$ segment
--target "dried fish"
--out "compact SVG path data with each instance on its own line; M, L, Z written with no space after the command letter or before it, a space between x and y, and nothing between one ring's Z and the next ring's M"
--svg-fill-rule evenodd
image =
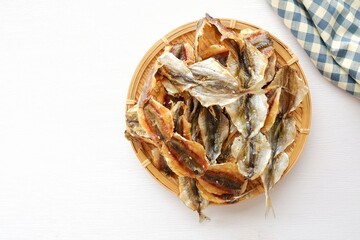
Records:
M251 88L260 89L264 86L265 82L264 78L266 67L268 63L268 58L249 42L245 41L245 46L242 48L240 58L240 63L239 76L242 88L247 89Z
M192 141L188 140L177 133L174 133L172 138L167 142L162 145L160 152L164 157L170 169L179 176L195 177L203 175L208 167L208 162L205 156L205 150L203 146L199 143Z
M258 134L258 133L263 126L267 115L268 107L267 99L265 94L258 94L250 95L250 94L239 98L234 102L225 106L226 111L229 115L232 122L237 128L240 133L246 138L250 138Z
M246 29L239 32L223 26L220 20L207 15L197 23L194 45L187 43L179 43L165 47L161 55L156 59L152 69L147 78L137 104L126 112L126 129L125 134L128 139L140 143L146 158L150 159L155 167L172 181L179 181L179 198L191 209L198 212L200 221L208 219L202 212L210 203L221 204L234 203L252 194L248 194L257 187L259 175L265 189L267 212L272 208L270 196L270 191L289 166L289 157L285 151L293 142L296 136L296 126L293 112L300 104L308 92L307 86L294 69L288 66L281 66L277 58L270 34L263 30Z
M215 164L218 156L220 155L222 146L229 133L229 121L226 116L222 112L222 110L220 106L215 105L208 108L203 108L199 115L198 122L201 134L202 140L204 144L207 158L209 159L212 164Z
M275 121L274 125L272 127L267 133L266 135L268 140L271 145L273 154L273 156L275 156L282 152L294 141L296 134L296 123L294 118L290 117L290 116L284 119L280 118L280 116L278 116Z
M198 181L201 186L208 192L219 195L225 194L229 194L238 195L242 193L246 190L247 182L240 173L236 164L232 163L225 163L221 164L210 165L202 177L198 177Z
M236 159L232 156L231 151L231 147L235 138L239 136L240 134L237 129L232 123L230 126L229 134L227 138L224 142L222 146L221 153L217 159L217 163L222 163L231 162L235 163L236 161Z
M132 107L126 112L126 125L127 127L125 133L126 136L129 140L134 139L138 141L144 141L153 144L153 143L148 134L144 129L140 126L138 118L138 104L137 104Z
M215 58L216 59L224 65L226 64L226 59L229 52L228 48L225 47L225 46L217 44L216 44L209 46L203 53L202 59L207 59L211 57ZM225 63L224 61L225 59Z
M179 59L183 61L186 65L193 64L195 61L195 55L193 47L188 43L183 43L185 44L180 43L173 46L171 46L169 50L167 49L164 51L168 51L171 53Z
M208 192L201 184L197 184L198 190L201 197L212 203L219 204L230 203L234 203L244 198L250 193L249 191L238 195L230 194L225 194L219 195ZM246 188L247 181L244 182Z
M282 152L272 159L269 164L261 175L261 180L262 180L265 191L266 201L266 216L270 210L271 208L272 210L274 215L275 215L270 196L270 191L273 187L280 179L283 174L287 168L289 163L289 158L287 154L283 152Z
M221 54L222 58L217 58L221 64L226 65L233 76L237 78L237 74L239 66L239 59L240 49L244 44L242 39L238 37L236 33L233 30L226 27L217 19L211 17L210 15L206 14L206 17L200 20L198 23L195 36L195 53L197 56L197 61L205 60L205 59L215 55L213 48L217 48L218 52L221 48L226 48L229 53L227 57L222 55ZM225 50L221 53L226 53ZM207 53L211 52L212 54Z
M261 132L265 133L266 132L272 127L276 119L279 109L279 103L281 91L281 88L277 88L272 90L267 93L268 98L268 102L269 108L268 112L264 125L261 130Z
M267 167L262 174L261 178L264 186L266 198L266 205L267 209L266 212L267 214L272 207L270 196L270 190L281 177L281 176L286 169L289 162L288 155L284 152L287 147L294 141L296 134L296 129L295 120L289 117L284 119L278 116L274 124L267 134L267 137L271 146L271 155L269 163Z
M149 100L142 104L144 106L138 108L138 120L141 127L146 131L150 138L156 143L160 144L164 141L170 140L173 134L174 124L172 118L171 111L155 100L150 96Z
M196 29L194 46L195 54L195 60L197 61L201 61L206 58L204 52L207 51L208 47L212 45L221 45L221 34L213 25L208 22L206 18L202 18L197 24L197 28Z
M183 61L177 58L176 56L169 52L165 51L158 59L160 66L159 72L170 81L173 86L180 92L182 92L196 86L198 84L194 78L193 74ZM164 85L166 89L168 85ZM170 91L174 91L171 88Z
M278 87L282 88L280 99L280 107L279 111L281 115L285 116L295 110L300 104L308 92L308 88L303 81L299 76L296 70L286 65L279 70L275 75L274 79L268 87L268 89L276 88Z
M257 135L251 138L247 139L241 136L235 138L232 147L232 154L237 160L238 165L240 173L246 178L253 180L257 178L264 170L269 160L271 154L271 150L270 145L266 138L262 133L258 133Z
M198 123L198 117L202 107L199 101L195 98L193 98L189 95L187 95L185 101L187 107L185 111L185 115L188 122L190 123L191 127L191 138L193 141L197 141L198 140L198 136L200 132L200 129Z
M171 109L172 114L174 123L174 132L176 132L180 134L180 135L189 140L191 140L191 125L187 120L184 114L185 114L187 107L183 101L178 101Z
M274 49L272 45L273 43L272 38L271 40L270 35L267 31L260 29L262 30L248 31L245 35L243 30L242 33L246 36L244 36L247 41L248 41L258 49L265 55L268 57L269 57L274 53Z
M190 94L198 100L204 107L208 107L214 105L219 105L222 107L230 103L234 102L237 98L243 94L241 90L238 85L238 83L228 70L213 58L210 58L203 61L194 64L188 67L193 74L198 80L197 82L198 84L189 90Z
M180 175L179 180L179 196L180 198L186 206L194 211L197 211L199 215L199 221L201 222L205 220L210 220L207 216L202 213L202 209L203 210L208 206L209 202L200 195L197 187L196 180L192 178L186 177L181 177Z
M276 71L276 65L277 59L275 51L268 59L268 65L266 66L265 73L265 82L268 83L272 81L275 75Z
M174 174L170 168L169 168L165 159L161 154L158 148L153 148L151 151L152 157L151 162L152 160L153 165L160 171L164 173L165 175L169 176L173 176Z

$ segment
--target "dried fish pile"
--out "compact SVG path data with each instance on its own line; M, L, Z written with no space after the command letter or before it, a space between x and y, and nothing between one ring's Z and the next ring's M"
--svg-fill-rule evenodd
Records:
M263 30L254 31L247 29L237 32L222 25L219 20L206 15L197 25L194 44L180 43L166 47L155 63L152 71L145 83L137 104L128 110L126 116L127 122L126 137L131 141L136 141L146 145L153 164L157 169L178 182L180 199L190 208L199 213L200 221L207 218L201 211L211 203L220 204L237 202L251 191L251 182L261 178L265 191L267 212L272 208L269 192L280 178L288 166L290 158L285 151L294 140L297 132L293 111L298 107L309 90L295 70L288 66L281 66L277 63L276 54L269 34Z

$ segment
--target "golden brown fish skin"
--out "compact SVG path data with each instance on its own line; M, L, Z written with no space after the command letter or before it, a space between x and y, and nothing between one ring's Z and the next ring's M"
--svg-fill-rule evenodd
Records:
M162 145L161 152L171 170L179 176L195 177L203 175L208 167L208 162L205 156L205 151L204 147L200 144L196 142L187 140L176 132L173 136L169 141Z
M212 203L219 204L229 204L234 203L238 201L247 195L247 193L238 195L229 194L225 194L219 195L208 192L202 185L198 183L197 185L200 196L206 200ZM246 185L247 182L243 183Z
M190 97L192 96L188 94L186 95L185 96L185 103L187 107L185 113L186 118L189 123L190 123L191 127L191 140L199 142L198 139L199 141L198 137L200 132L200 129L198 125L198 117L201 110L203 108L200 103L196 98Z
M179 59L185 62L186 65L189 65L194 63L195 61L195 55L193 47L188 43L180 43L173 46L168 50Z
M228 39L238 39L238 37L236 33L231 29L226 27L221 23L219 19L216 19L212 17L208 14L206 14L205 18L211 25L215 26L217 30L218 30L221 35L221 40Z
M241 84L240 88L249 89L253 88L260 89L264 86L265 82L265 72L268 61L267 57L249 42L245 41L245 44L240 53L240 62L239 77Z
M220 156L217 159L217 163L220 163L218 164L229 162L236 163L236 159L232 156L231 151L231 147L235 138L239 136L240 134L234 125L231 125L230 127L229 134L227 138L223 144Z
M276 65L277 59L275 51L274 53L269 56L268 60L268 64L265 70L265 82L268 83L272 81L275 75L276 71Z
M229 194L238 195L242 193L246 190L246 181L240 173L238 169L236 164L232 163L226 163L222 164L209 165L207 170L203 176L197 178L200 185L208 192L219 195L225 194Z
M179 125L179 132L181 132L181 135L188 140L192 140L191 125L187 120L185 116L183 115L182 115L179 120L180 124Z
M244 44L243 42L232 29L226 27L217 19L213 18L208 14L206 14L205 18L201 19L198 23L196 31L195 40L194 47L195 45L195 54L197 55L196 60L199 61L204 60L210 56L206 54L202 55L202 53L206 53L211 47L216 45L223 46L229 51L229 56L235 61L231 61L231 65L230 69L237 69L240 55L240 50ZM223 66L225 62L228 67L230 62L226 62L229 57L223 56L217 59L223 64ZM237 74L232 76L237 77ZM203 35L205 31L205 37ZM204 38L207 41L203 41Z
M267 88L270 89L278 87L282 89L280 100L279 113L284 117L289 114L297 108L307 94L309 90L302 79L299 76L296 70L286 65L279 70L275 75L274 79Z
M170 110L171 110L172 116L174 123L174 131L179 133L180 118L184 113L186 107L183 101L178 101L172 106Z
M204 59L204 60L211 57L217 58L217 56L227 56L229 53L229 51L225 46L217 44L215 44L210 46L203 52L203 56L202 59Z
M233 30L224 26L218 19L213 18L207 13L205 17L198 22L195 35L195 40L194 45L196 62L197 61L205 60L208 56L205 54L209 47L213 45L223 45L232 52L231 46L234 42L228 40L235 40L241 41Z
M269 108L268 112L264 125L261 130L261 132L265 133L270 130L274 123L276 119L277 115L279 111L280 98L281 92L281 88L277 88L277 89L272 90L267 93L268 97L268 102Z
M152 95L151 94L152 91L156 85L157 80L156 79L156 75L159 68L160 67L157 61L154 63L154 67L153 65L152 70L145 81L142 92L141 93L138 100L139 109L144 107L144 103L145 104L148 102Z
M126 125L125 136L128 140L133 141L151 143L149 144L154 144L154 142L152 141L147 133L141 126L138 119L138 104L137 104L127 110L126 115Z
M186 177L179 177L179 196L180 198L186 206L194 211L197 211L199 215L199 222L201 222L204 220L210 220L207 216L202 213L202 209L203 210L208 206L209 202L200 195L197 187L196 180L192 178Z
M178 133L185 138L189 140L193 140L191 138L191 125L187 120L184 114L185 114L187 107L184 102L185 101L178 101L171 109L171 111L173 116L174 126L174 132L176 132Z
M168 95L166 90L164 86L163 85L162 81L162 77L156 74L155 76L156 80L156 81L153 87L152 87L150 95L153 96L153 97L155 100L163 105L164 105L167 99Z
M140 126L146 131L149 136L155 143L160 144L164 141L169 141L173 134L174 125L172 117L171 111L155 100L151 96L147 102L142 106L144 107L139 107L138 112L138 118Z
M256 30L251 33L246 35L245 38L248 41L263 53L268 57L270 57L273 53L274 52L274 48L272 46L273 42L271 38L269 33L267 31L260 29L261 30Z
M203 108L199 115L198 122L203 143L205 147L207 157L212 164L215 164L218 156L220 155L222 146L229 133L229 121L226 116L222 112L221 107L216 105L208 108Z
M171 53L166 50L158 59L159 64L160 68L159 69L159 73L170 81L173 86L181 92L185 91L197 85L197 81L194 78L192 73L185 63L185 62L179 59Z
M225 67L221 65L218 61L213 58L210 58L203 61L192 64L189 68L197 80L197 85L190 88L188 92L200 102L202 106L207 107L214 105L219 105L222 107L230 103L235 101L239 96L244 95L244 91L239 87L238 82Z
M169 168L165 159L161 154L159 149L157 148L153 148L151 151L152 156L151 160L153 164L158 170L162 172L167 176L174 176L174 174L170 168Z

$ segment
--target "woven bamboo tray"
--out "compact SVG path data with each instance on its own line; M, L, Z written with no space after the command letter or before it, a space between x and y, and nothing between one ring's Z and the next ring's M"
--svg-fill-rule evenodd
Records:
M144 82L150 72L157 57L161 55L165 46L174 44L187 42L193 44L195 36L195 31L197 22L195 21L177 28L166 35L156 42L144 56L136 69L129 87L127 99L126 103L127 109L136 104L143 87ZM297 128L297 133L294 143L288 147L286 151L290 158L288 167L283 176L283 177L292 169L304 147L310 129L311 119L311 102L310 93L308 93L301 104L295 112L295 116ZM151 156L149 153L149 145L132 142L132 146L139 160L144 167L157 180L168 189L178 195L179 193L178 186L176 181L164 175L155 168L151 161ZM298 59L286 45L273 35L271 35L278 60L279 65L290 65L297 70L299 74L308 86L306 78L298 62ZM222 24L235 30L241 30L246 28L255 29L260 29L254 25L232 19L220 19ZM240 201L248 199L265 192L259 179L248 183L248 189L254 189L251 193Z

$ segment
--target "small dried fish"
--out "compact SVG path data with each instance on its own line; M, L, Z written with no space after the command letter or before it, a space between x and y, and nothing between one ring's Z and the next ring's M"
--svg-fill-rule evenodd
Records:
M159 72L170 81L173 86L180 92L187 90L197 85L197 83L192 73L183 61L177 58L176 56L169 52L165 51L158 59L160 65ZM164 85L167 90L168 90L168 86ZM170 91L174 91L172 88Z
M185 44L180 43L170 47L170 49L166 49L165 51L169 51L171 53L179 59L183 61L186 65L193 64L195 61L195 55L193 47L188 43L183 43Z
M240 57L240 61L239 78L241 83L242 83L241 87L245 89L253 88L257 89L261 89L261 87L266 83L264 78L266 67L268 62L268 58L249 42L245 41L245 45L242 49Z
M246 178L253 180L257 178L264 170L269 160L271 154L271 150L270 145L266 138L262 133L258 133L257 135L249 139L246 139L241 136L235 138L232 147L232 154L237 160L240 173Z
M158 148L153 148L151 151L152 157L151 162L152 160L153 165L160 171L164 173L165 175L169 176L173 176L174 174L170 168L168 166L165 159L161 154Z
M205 156L205 150L203 146L199 143L192 141L188 140L177 133L174 133L172 138L169 141L162 145L160 152L164 157L170 169L179 176L195 177L203 175L208 167L208 162Z
M219 31L212 25L208 22L206 18L202 18L197 24L197 28L196 29L194 46L195 54L195 60L197 61L201 61L205 59L204 52L207 51L208 47L212 45L221 45L221 35Z
M258 94L250 95L250 94L239 98L234 102L225 106L226 111L229 115L232 122L237 128L240 133L246 138L250 138L258 134L258 133L263 126L267 115L268 107L267 99L265 94Z
M232 156L231 151L231 147L235 138L239 136L240 134L237 129L233 124L231 124L228 137L227 138L224 142L222 146L221 153L217 159L217 163L222 163L231 162L235 163L236 161L236 159Z
M284 66L277 72L273 80L268 87L268 89L276 88L278 87L282 88L280 99L280 107L279 111L281 115L285 116L295 110L300 104L308 92L308 88L305 84L303 80L299 77L296 70L288 66Z
M279 99L280 101L281 88L277 88L277 89L272 90L267 93L268 98L268 102L269 108L268 112L264 125L261 130L261 132L265 133L266 132L272 127L276 119L279 109L279 103L280 105Z
M266 205L267 209L266 212L267 214L272 207L270 196L270 190L279 179L287 167L289 162L288 155L284 152L287 147L294 141L296 134L296 129L295 120L289 117L284 119L282 119L279 115L271 129L267 133L267 137L269 142L271 146L271 155L269 163L267 167L263 172L261 177L265 191L266 199Z
M208 107L214 105L219 105L222 107L230 103L234 102L237 98L243 94L240 89L237 81L230 73L227 69L222 66L219 62L212 58L210 58L203 61L194 64L188 67L193 74L198 80L197 82L198 84L189 90L190 94L198 100L204 107Z
M261 175L261 180L262 180L265 191L266 201L266 216L270 210L271 208L272 210L274 215L275 215L270 196L270 191L273 187L280 179L283 174L287 168L289 163L289 158L287 154L283 152L282 152L272 159L269 163L269 164Z
M249 32L247 33L249 34L245 34L245 39L248 41L258 49L265 55L268 57L269 57L274 53L274 49L272 45L273 43L272 38L271 40L270 35L267 31L260 29L262 30L257 30Z
M191 209L198 212L200 221L208 219L202 212L210 203L221 204L234 203L248 196L258 185L259 175L265 188L267 212L272 209L270 191L289 166L289 157L285 151L292 143L296 136L296 126L293 112L300 104L308 92L305 82L298 76L297 71L287 66L281 67L276 55L270 34L263 30L246 29L238 32L223 25L220 20L207 15L199 21L196 29L194 45L187 43L179 43L165 47L163 52L156 60L146 80L137 104L126 112L126 129L125 134L128 139L139 143L146 158L150 159L155 167L172 181L178 181L181 200Z
M129 140L134 139L138 141L144 141L153 144L153 143L148 134L144 129L140 126L138 118L138 104L137 104L132 107L126 112L126 123L127 129L126 127L125 135Z
M219 204L230 203L234 203L247 196L250 192L246 192L239 195L227 194L225 194L219 195L208 192L201 184L197 184L198 189L199 193L203 198L212 203ZM246 185L247 183L245 180L244 184Z
M150 99L144 103L142 107L139 106L138 111L138 120L141 127L146 131L150 138L156 143L160 144L164 141L170 140L173 134L174 125L172 117L171 111L155 100L151 96Z
M210 15L206 14L206 17L200 20L198 23L195 36L195 52L197 56L197 61L205 60L205 59L215 55L214 51L215 50L211 48L216 48L216 46L222 46L217 48L217 51L220 51L220 48L226 48L221 52L226 54L225 49L229 52L228 56L221 55L221 58L217 58L221 64L227 63L225 64L229 69L230 73L237 78L237 76L239 65L239 59L240 49L244 45L243 40L239 38L233 30L226 27L217 19L211 17ZM208 54L209 51L213 54Z
M200 103L197 99L193 98L189 95L187 95L185 99L185 102L187 107L185 111L185 115L187 119L191 126L191 138L193 141L197 141L198 140L198 136L200 132L200 129L198 123L198 117L202 107Z
M268 59L268 65L266 66L265 73L265 82L268 83L272 81L275 75L276 71L276 65L277 59L275 51Z
M273 155L274 156L275 156L282 152L294 141L296 134L296 123L294 118L290 117L290 116L284 119L282 119L278 116L274 124L271 129L270 129L266 135L268 140L272 147Z
M216 44L209 46L203 53L202 59L204 59L204 60L209 58L212 57L216 59L221 63L224 65L226 63L226 59L229 52L228 48L225 47L225 46L217 44ZM224 61L225 59L225 63Z
M231 75L237 79L238 79L239 73L239 67L240 69L239 62L239 58L238 54L234 54L230 52L227 58L226 64L227 68ZM240 83L238 80L238 84L240 85Z
M152 89L151 90L150 94L154 99L155 100L160 103L164 105L167 99L168 94L162 82L162 77L157 75L155 75L156 80L154 85Z
M220 106L215 105L208 108L203 108L199 115L198 122L201 134L202 140L204 144L207 158L209 159L212 164L215 164L218 156L220 155L222 146L224 141L227 137L229 133L229 121L226 116L222 112L222 110Z
M199 221L201 222L205 220L210 220L207 216L202 213L202 209L203 210L208 206L209 202L200 195L197 187L196 180L192 178L186 177L181 177L180 175L179 180L179 196L185 205L194 211L197 211L199 215Z
M242 193L246 190L247 182L240 173L236 164L232 163L225 163L221 164L210 165L202 177L198 177L198 181L201 186L208 192L219 195L226 194L238 195Z

